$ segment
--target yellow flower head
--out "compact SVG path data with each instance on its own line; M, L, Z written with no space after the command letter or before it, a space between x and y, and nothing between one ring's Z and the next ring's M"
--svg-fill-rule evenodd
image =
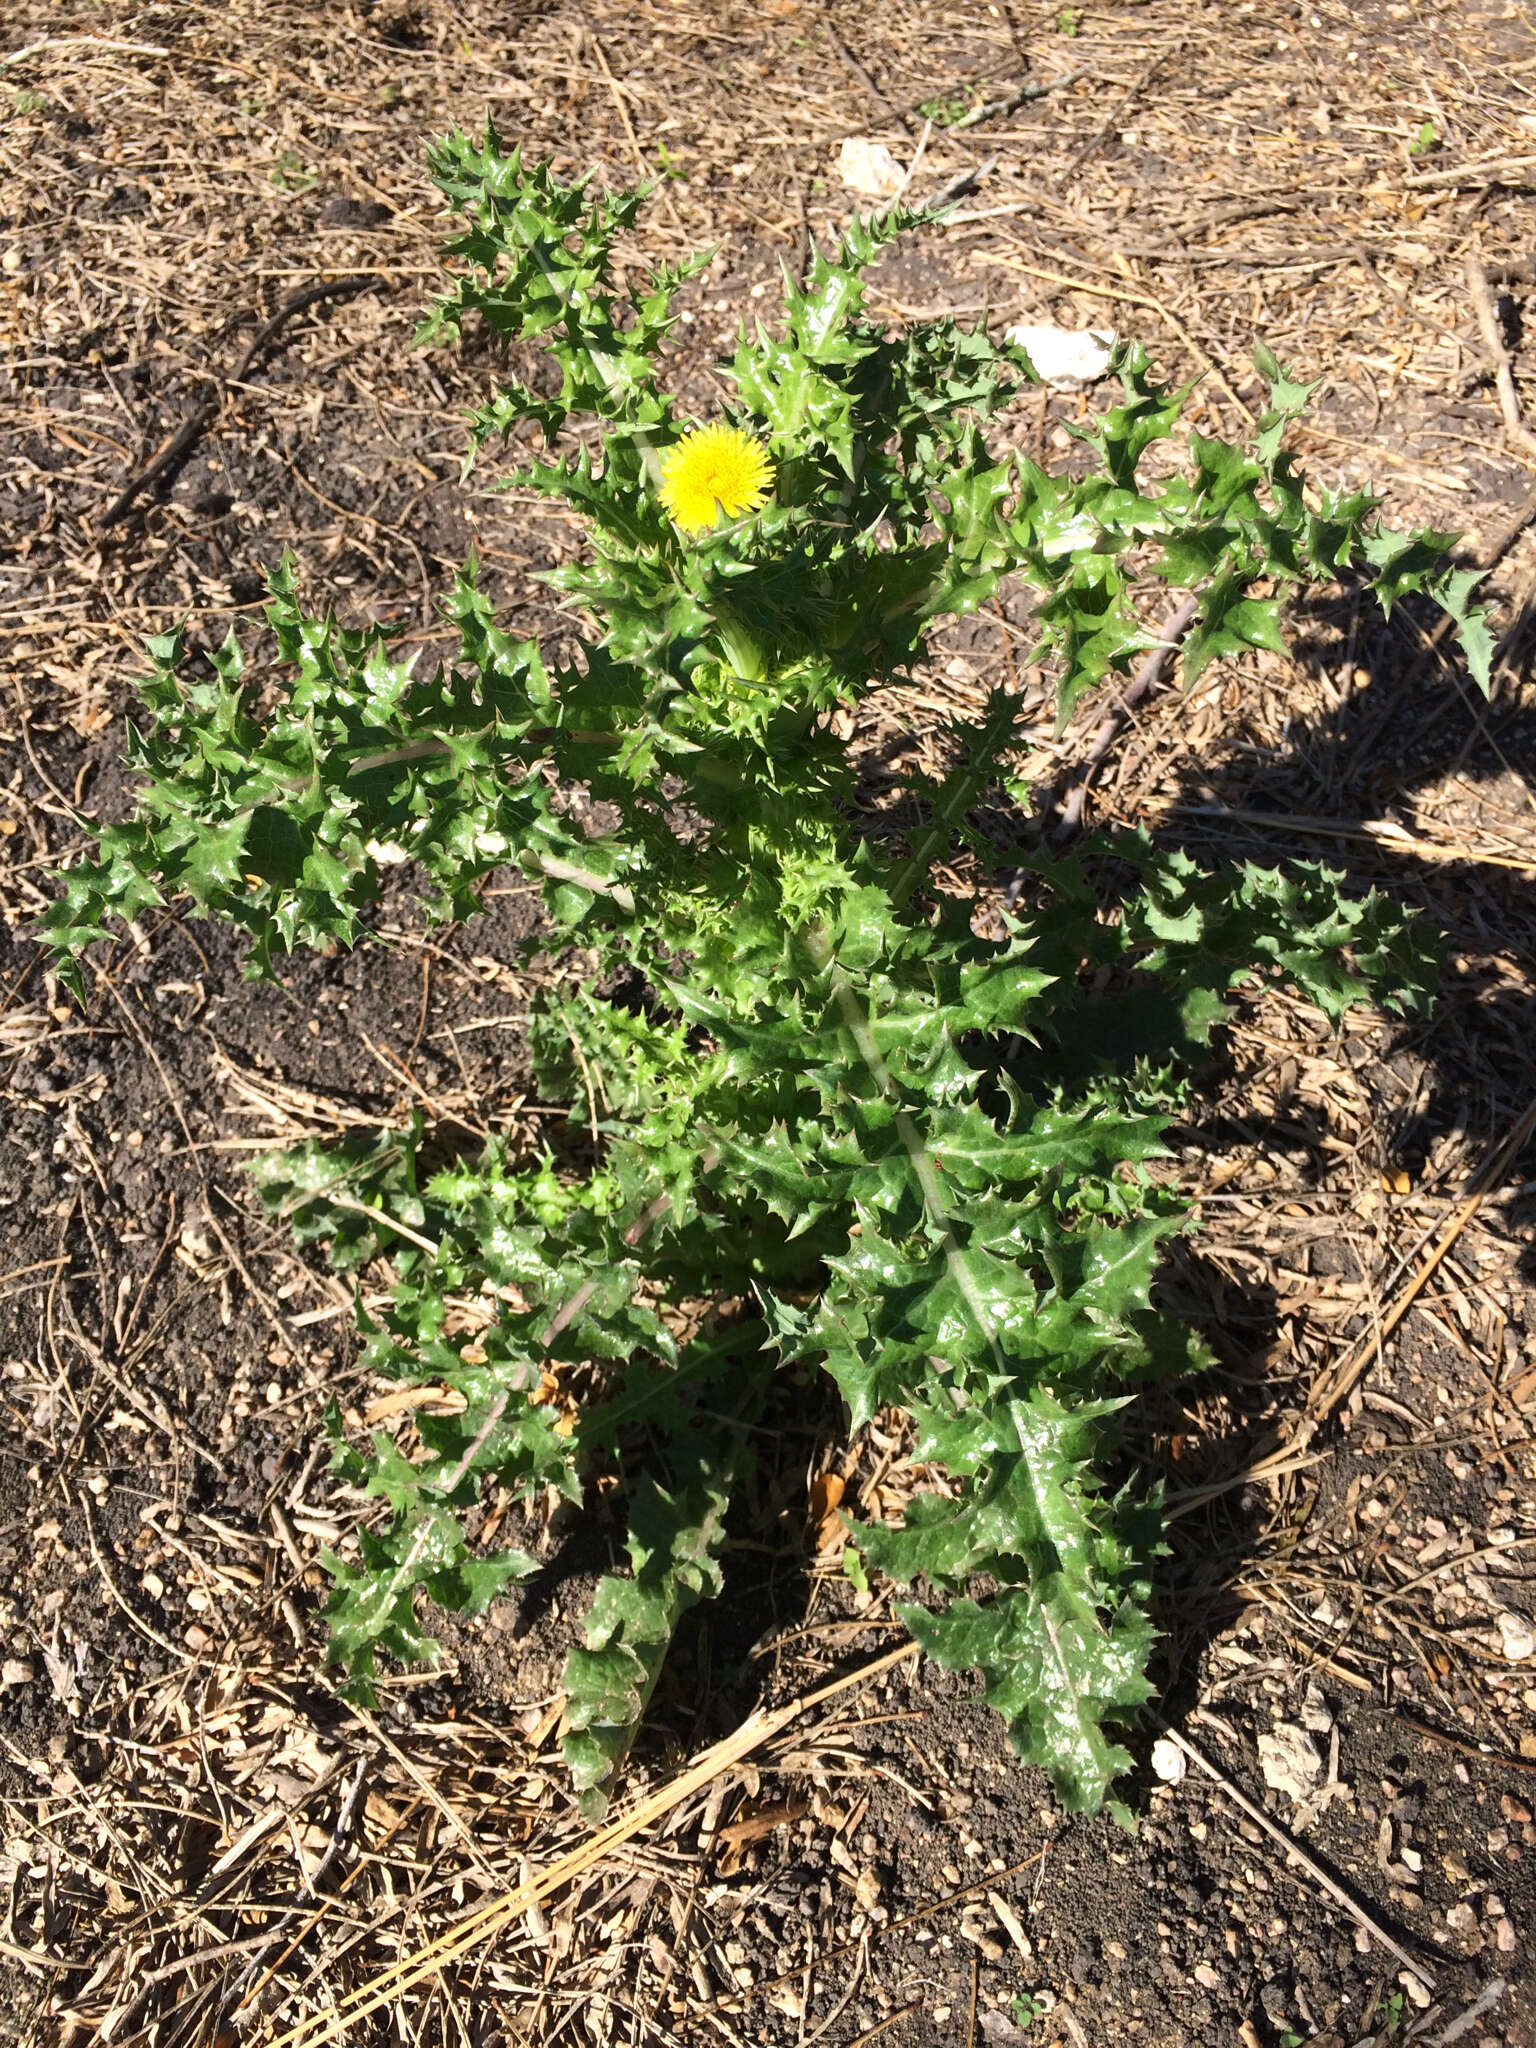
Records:
M746 432L727 424L717 423L689 431L663 458L661 473L661 500L672 519L688 533L702 533L714 525L722 511L730 519L758 509L766 502L773 480L773 468L761 444Z

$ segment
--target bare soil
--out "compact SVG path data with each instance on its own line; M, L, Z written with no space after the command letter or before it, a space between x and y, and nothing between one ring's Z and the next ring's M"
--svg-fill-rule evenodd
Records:
M30 2044L271 2042L404 1959L440 1960L345 2033L356 2043L1183 2043L1536 2042L1536 1659L1531 1653L1536 1326L1531 1320L1532 884L1532 453L1503 414L1465 279L1469 256L1497 276L1516 403L1536 426L1528 257L1536 143L1536 28L1515 4L906 4L380 0L327 7L13 0L0 33L0 1678L0 2034ZM433 601L472 540L517 631L567 631L533 573L569 555L576 535L550 507L460 476L463 408L487 388L490 360L410 350L443 232L421 157L432 134L490 116L530 152L617 184L664 173L636 240L646 257L718 251L688 300L675 374L701 413L718 403L712 359L857 204L834 169L845 136L886 141L923 199L975 169L954 216L882 267L880 312L1116 326L1199 383L1195 424L1235 435L1258 400L1253 338L1319 386L1297 450L1321 483L1381 486L1396 523L1431 522L1490 550L1503 658L1487 705L1411 614L1385 624L1341 590L1295 619L1295 651L1143 705L1099 773L1091 808L1222 858L1325 859L1412 902L1447 936L1444 991L1427 1021L1325 1020L1276 993L1236 1024L1171 1170L1200 1199L1204 1231L1165 1282L1220 1364L1132 1414L1128 1456L1164 1481L1176 1511L1158 1592L1164 1717L1216 1774L1154 1775L1155 1718L1135 1734L1137 1832L1069 1817L1010 1755L972 1682L904 1660L887 1587L856 1594L843 1572L829 1477L860 1515L897 1515L913 1484L899 1416L848 1442L831 1400L792 1388L737 1518L725 1600L689 1618L629 1771L625 1800L664 1790L747 1719L879 1666L787 1724L530 1909L449 1950L467 1916L588 1839L558 1767L559 1672L588 1588L620 1537L603 1504L529 1527L545 1569L480 1623L444 1620L441 1668L390 1676L377 1716L340 1701L325 1667L321 1557L373 1510L328 1476L322 1414L403 1426L357 1365L350 1291L260 1215L240 1164L257 1147L425 1114L571 1143L532 1093L521 1036L538 899L503 875L470 927L427 930L405 897L382 907L386 948L285 966L282 990L246 985L226 934L149 915L96 968L88 1011L64 1005L28 932L88 813L123 812L122 732L144 637L185 616L198 643L256 630L263 569L291 548L310 592L355 617L393 616L428 664L443 633ZM1020 619L1004 610L957 631L898 704L896 735L917 750L1024 655ZM1019 434L1055 463L1088 399L1042 393ZM1079 759L1095 710L1057 747L1043 706L1030 771L1045 790ZM1367 1365L1323 1428L1301 1429L1328 1373L1364 1345ZM293 311L231 382L263 324L312 285L369 283ZM1079 71L1080 80L956 130L954 115ZM127 485L204 413L201 428L110 523ZM1444 1257L1389 1331L1405 1283L1442 1240Z

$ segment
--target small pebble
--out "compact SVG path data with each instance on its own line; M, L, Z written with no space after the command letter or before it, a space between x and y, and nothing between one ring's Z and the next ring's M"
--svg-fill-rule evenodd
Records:
M1334 1717L1325 1697L1315 1680L1309 1683L1300 1716L1302 1727L1314 1734L1325 1735L1330 1733L1334 1724Z
M1502 1641L1502 1649L1505 1659L1511 1663L1520 1663L1536 1654L1536 1631L1526 1617L1508 1611L1498 1614L1497 1625Z
M8 1687L30 1684L35 1678L35 1668L29 1660L12 1658L0 1663L0 1686Z
M1170 1785L1179 1785L1186 1775L1187 1765L1185 1754L1178 1744L1167 1737L1160 1737L1152 1746L1150 1761L1155 1775L1163 1782Z

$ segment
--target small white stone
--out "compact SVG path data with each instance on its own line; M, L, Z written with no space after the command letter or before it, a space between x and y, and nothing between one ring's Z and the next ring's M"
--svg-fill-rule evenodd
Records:
M1023 348L1040 378L1055 390L1080 391L1101 380L1109 372L1116 335L1109 329L1068 330L1049 324L1012 326L1006 331L1004 339Z
M1322 1764L1311 1737L1303 1727L1279 1721L1271 1731L1259 1734L1256 1743L1262 1773L1267 1786L1289 1794L1298 1803L1308 1797L1321 1776Z
M1497 1625L1502 1641L1503 1656L1511 1663L1522 1662L1536 1654L1536 1632L1527 1618L1508 1611L1498 1614Z
M29 1684L35 1679L35 1668L28 1660L12 1658L0 1663L0 1686L6 1687Z
M1314 1735L1329 1735L1334 1725L1334 1715L1322 1691L1313 1679L1308 1685L1300 1716L1302 1726Z
M865 196L885 200L893 199L904 187L906 172L885 144L851 136L843 141L836 168L844 186Z
M1182 1782L1186 1774L1187 1762L1185 1754L1178 1744L1168 1737L1160 1737L1153 1745L1150 1758L1153 1771L1162 1782L1171 1785L1176 1785Z
M1427 2009L1431 2001L1430 1991L1421 1979L1412 1971L1406 1970L1399 1973L1398 1982L1407 1993L1410 2003L1421 2010Z

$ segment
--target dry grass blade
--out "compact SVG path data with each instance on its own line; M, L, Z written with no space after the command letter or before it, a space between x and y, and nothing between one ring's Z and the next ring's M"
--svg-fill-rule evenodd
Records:
M848 2044L848 2048L864 2048L905 2019L922 2010L924 2000L917 1999L899 2007L869 2028L859 2034Z
M1536 873L1536 859L1525 859L1459 843L1434 841L1413 835L1389 820L1337 820L1315 815L1272 812L1249 808L1195 804L1176 806L1174 813L1211 821L1259 825L1283 831L1347 840L1354 839L1373 841L1393 851L1424 860L1470 863L1504 868L1519 873Z
M1346 1397L1402 1321L1479 1209L1536 1130L1536 1102L1534 1098L1519 1119L1474 1175L1467 1194L1434 1241L1430 1249L1384 1311L1378 1323L1314 1383L1307 1402L1305 1416L1290 1449L1301 1449Z
M1511 444L1529 455L1536 455L1536 437L1524 426L1509 351L1505 342L1498 311L1483 262L1475 253L1466 259L1465 273L1482 340L1494 372L1495 384L1507 438Z
M1322 1454L1298 1455L1293 1448L1288 1447L1244 1466L1222 1480L1191 1488L1176 1490L1166 1496L1165 1519L1171 1521L1182 1517L1238 1488L1273 1480L1310 1467L1320 1462Z
M851 1673L771 1712L754 1715L679 1775L509 1893L486 1903L432 1942L359 1987L333 2007L273 2037L268 2048L318 2048L344 2037L353 2026L470 1952L710 1784L817 1705L867 1681L919 1653L910 1642Z
M1399 1944L1348 1892L1256 1803L1188 1741L1180 1731L1153 1715L1166 1737L1254 1823L1284 1850L1287 1862L1301 1869L1350 1915L1372 1940L1403 1964L1432 1993L1436 1981L1427 1967Z
M158 58L167 58L171 51L161 46L81 34L44 37L0 59L0 73L7 70L34 56L69 49L102 50Z

